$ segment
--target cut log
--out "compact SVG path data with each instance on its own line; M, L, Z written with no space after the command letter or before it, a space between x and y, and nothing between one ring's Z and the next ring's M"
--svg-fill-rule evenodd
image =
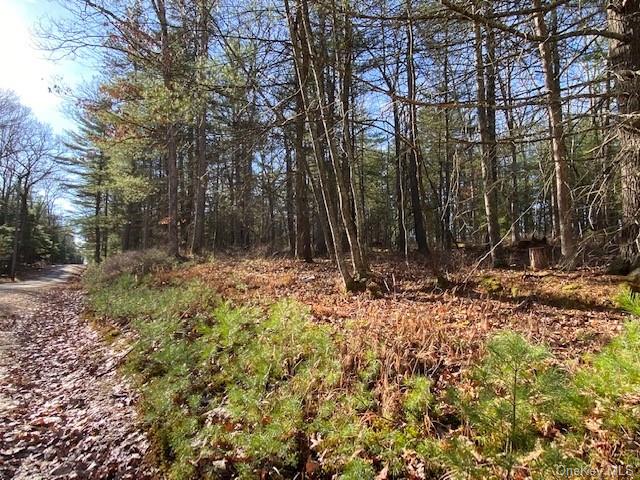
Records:
M530 266L532 270L541 270L547 268L549 263L548 260L547 249L544 247L536 247L534 248L529 248L529 260Z

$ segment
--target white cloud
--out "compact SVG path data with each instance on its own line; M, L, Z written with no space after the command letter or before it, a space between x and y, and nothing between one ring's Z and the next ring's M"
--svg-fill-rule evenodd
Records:
M0 75L0 88L14 90L20 97L23 103L29 107L40 120L49 123L55 131L59 132L71 126L70 122L65 117L61 110L62 100L49 90L58 78L64 75L63 66L46 58L46 54L37 49L32 32L32 20L28 19L24 9L27 9L34 19L40 14L47 13L36 11L46 9L46 3L21 0L0 0L0 64L2 68Z

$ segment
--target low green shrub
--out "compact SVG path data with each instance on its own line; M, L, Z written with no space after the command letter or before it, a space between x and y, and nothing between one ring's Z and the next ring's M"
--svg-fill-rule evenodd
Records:
M480 279L479 284L480 289L484 292L488 294L497 294L503 291L503 286L499 278L491 276L485 276Z
M640 371L640 322L632 321L626 325L621 335L615 338L598 354L591 357L588 366L580 371L576 379L578 387L592 398L597 399L598 418L602 420L605 427L618 431L625 431L637 429L640 424Z
M303 472L310 478L375 479L383 470L388 478L465 479L513 478L556 479L558 466L575 469L612 462L635 466L638 457L632 432L637 431L639 415L637 397L640 390L640 325L633 322L600 353L589 358L575 375L564 371L545 347L533 345L515 333L503 332L489 342L484 360L465 375L464 389L434 392L431 378L410 374L399 383L397 411L382 413L380 398L381 363L372 351L363 353L357 369L346 371L341 362L342 335L349 335L347 326L339 334L332 326L314 323L303 305L281 300L269 309L231 305L216 297L202 282L160 285L132 273L123 273L89 292L94 315L129 323L139 338L126 366L142 392L141 410L169 479L214 478L292 478ZM593 421L620 450L608 458L584 446L593 437ZM622 305L633 304L637 298L629 297Z
M233 308L227 304L205 307L210 299L206 286L196 283L159 289L126 273L110 283L108 287L97 289L91 295L94 314L120 320L127 318L140 337L128 365L129 370L138 380L142 390L145 418L159 446L159 454L173 478L191 478L206 461L224 460L232 453L239 458L233 463L239 474L254 471L259 464L289 469L297 463L297 433L302 427L304 415L303 401L308 392L327 382L336 382L340 379L338 356L325 329L306 322L303 314L290 305L277 305L265 319L256 309ZM200 444L208 446L206 450L198 448ZM218 417L209 413L218 411Z
M142 328L148 320L169 319L181 316L192 318L198 313L206 311L217 302L217 296L205 285L198 281L193 281L180 285L168 285L161 289L156 288L147 282L139 279L130 274L122 274L107 285L95 284L89 288L91 299L91 307L94 315L111 319L123 323L139 320L143 320L138 326Z
M556 367L550 354L544 347L532 345L519 335L512 332L502 332L489 341L487 357L472 371L473 389L465 392L451 391L450 397L466 427L464 433L452 439L440 453L441 461L460 476L469 475L474 478L512 477L514 471L520 468L532 468L532 474L541 474L551 468L544 459L555 455L557 438L545 438L550 430L558 432L579 425L587 404L574 387L570 377Z
M123 274L129 274L137 277L141 277L148 274L173 269L177 263L177 259L163 250L156 248L152 249L128 251L107 257L102 263L91 265L85 273L85 280L88 285L96 285L111 281L117 278Z

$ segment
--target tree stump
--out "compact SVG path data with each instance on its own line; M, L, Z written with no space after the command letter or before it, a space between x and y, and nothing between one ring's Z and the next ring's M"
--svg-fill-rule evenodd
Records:
M547 268L549 263L548 259L547 250L545 247L536 247L534 248L529 248L529 258L530 266L532 270L541 270Z

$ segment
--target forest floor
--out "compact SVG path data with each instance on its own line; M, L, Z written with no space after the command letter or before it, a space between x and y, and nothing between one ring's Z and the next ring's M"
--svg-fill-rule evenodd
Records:
M598 351L620 332L628 316L615 306L614 299L621 287L622 278L605 275L599 270L585 269L569 273L556 270L534 272L508 269L473 270L467 267L447 275L454 286L443 290L438 288L431 270L423 265L381 258L374 262L372 267L391 291L379 298L369 295L345 295L334 265L321 259L311 264L285 259L264 259L220 258L212 262L166 273L160 281L199 279L217 291L221 297L240 305L253 304L268 305L281 298L290 297L308 306L316 321L336 323L347 322L356 331L347 342L352 355L373 348L389 372L399 374L427 372L440 383L450 385L468 367L476 363L483 354L486 341L503 329L521 333L532 342L547 345L557 359L576 364L587 353Z
M202 421L199 401L186 404L184 398L201 399L214 394L198 382L202 374L214 375L204 367L222 362L226 353L236 362L252 351L258 363L277 351L307 347L303 339L325 339L319 332L334 332L343 373L366 371L367 355L373 354L381 366L371 390L381 407L374 412L390 412L406 401L406 379L429 378L429 387L440 403L449 387L469 388L468 372L486 356L486 343L504 329L519 332L533 344L546 344L558 365L568 372L589 368L588 354L599 351L620 333L629 317L614 304L622 278L603 275L600 271L585 269L569 273L556 270L534 272L461 267L446 274L450 284L442 290L428 265L379 256L372 266L380 283L389 289L385 294L345 294L334 265L322 259L310 264L288 259L228 257L139 277L133 275L93 286L88 274L90 316L103 331L99 333L83 319L84 293L75 285L59 285L66 277L58 274L17 285L0 285L0 474L0 478L150 478L158 472L146 459L158 460L166 450L177 466L173 472L214 466L233 469L234 449L220 460L213 453L196 448L204 437L211 446L212 420ZM290 336L273 321L289 322L288 316L272 317L270 330L249 335L256 324L247 306L263 312L286 297L306 306L313 318L311 324L337 327L315 331L302 324L281 323L301 329L292 346ZM377 415L372 411L352 420L384 444L395 435L410 435L399 421L388 432L372 420ZM196 341L198 335L219 324L216 335L237 335L230 350L200 351L208 343ZM137 334L140 341L128 360L139 377L151 376L135 387L123 378L118 368ZM586 451L605 451L616 442L602 441L599 427L595 435L587 432ZM242 420L223 427L227 440L242 442ZM361 453L367 465L386 470L379 454ZM324 465L323 454L306 452L310 456L304 469ZM219 300L240 307L238 317L230 310L210 310ZM275 392L245 391L238 399L262 395L266 406ZM280 393L293 396L296 383L279 379ZM270 425L270 420L246 430L258 439ZM145 415L146 427L156 425L147 438L135 404ZM184 363L205 354L217 360L212 363ZM269 440L277 453L286 442L279 435ZM99 324L112 318L117 333L109 336L110 323ZM439 432L445 437L456 434L455 421L450 431ZM268 336L267 349L261 350L263 334ZM244 328L223 330L231 322ZM240 388L235 379L224 388ZM283 418L273 424L289 426ZM111 337L108 347L102 337ZM440 420L449 418L445 409Z
M137 423L133 391L114 368L119 359L117 353L106 347L99 335L82 319L83 293L72 285L65 285L80 268L76 267L58 267L49 270L39 277L25 282L0 285L0 425L0 479L83 478L144 478L151 469L142 467L149 442Z

